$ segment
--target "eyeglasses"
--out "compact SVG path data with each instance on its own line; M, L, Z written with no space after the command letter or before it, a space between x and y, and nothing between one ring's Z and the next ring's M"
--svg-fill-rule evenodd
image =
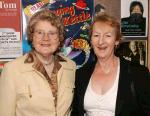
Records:
M36 36L40 39L44 39L45 36L49 37L47 38L50 39L56 39L57 37L58 32L53 32L51 31L47 33L43 31L39 30L35 30L37 31L34 31L35 36Z

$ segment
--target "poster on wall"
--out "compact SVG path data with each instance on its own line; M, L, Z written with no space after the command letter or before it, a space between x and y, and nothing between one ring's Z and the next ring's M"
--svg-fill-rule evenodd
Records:
M27 0L22 0L22 2L23 10L22 8L23 14L23 52L25 53L30 51L31 49L27 42L27 37L25 32L26 28L26 25L30 17L36 12L42 9L48 9L50 10L59 16L62 17L63 22L65 26L65 42L63 47L61 50L62 54L63 54L76 62L78 68L82 67L85 64L89 62L90 62L91 57L90 53L89 36L89 26L91 22L93 14L93 0L31 0L25 1Z
M118 56L125 58L125 59L138 64L142 65L147 66L147 41L145 40L131 40L129 41L125 41L120 44L119 47L116 52Z
M148 0L121 0L121 30L124 37L147 37L148 21L149 20L148 17Z
M22 47L21 30L21 1L19 0L1 0L0 3L0 62L7 61L9 61L13 59L22 55ZM2 67L2 63L1 62L0 67Z
M21 28L21 1L19 0L1 0L0 3L0 74L2 70L5 63L13 59L22 55L23 54L22 49Z

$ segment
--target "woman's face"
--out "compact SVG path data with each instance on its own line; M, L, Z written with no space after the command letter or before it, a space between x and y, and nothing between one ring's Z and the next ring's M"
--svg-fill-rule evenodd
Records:
M137 13L142 14L141 10L139 5L137 5L132 9L134 10L130 13Z
M131 41L129 45L130 48L133 53L137 52L137 50L136 43L133 41Z
M103 59L108 58L113 55L114 55L114 48L116 44L117 46L118 42L117 40L116 42L116 38L115 29L106 23L100 22L96 22L93 26L92 36L91 39L91 43L95 53L98 58L102 58Z
M32 41L33 47L34 47L36 52L37 52L44 57L47 57L53 54L57 49L60 43L59 39L58 30L55 26L52 26L50 22L46 21L42 21L42 20L38 22L35 26L33 37L33 43Z

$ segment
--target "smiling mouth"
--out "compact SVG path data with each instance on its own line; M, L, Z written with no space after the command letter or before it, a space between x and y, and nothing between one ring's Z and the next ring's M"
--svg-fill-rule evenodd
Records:
M100 50L106 50L108 48L105 46L98 46L97 48Z
M41 44L41 46L46 47L52 46L49 44Z

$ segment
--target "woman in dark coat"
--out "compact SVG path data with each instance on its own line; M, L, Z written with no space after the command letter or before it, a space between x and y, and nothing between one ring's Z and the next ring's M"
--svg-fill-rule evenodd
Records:
M150 75L148 70L146 67L136 64L131 63L130 61L126 61L125 59L117 57L114 52L116 47L119 43L121 36L120 29L120 25L116 19L104 13L100 13L95 17L91 27L91 44L93 48L95 54L97 58L96 62L91 65L88 64L78 70L76 74L76 85L74 99L73 103L72 116L85 116L83 115L90 116L150 116Z

